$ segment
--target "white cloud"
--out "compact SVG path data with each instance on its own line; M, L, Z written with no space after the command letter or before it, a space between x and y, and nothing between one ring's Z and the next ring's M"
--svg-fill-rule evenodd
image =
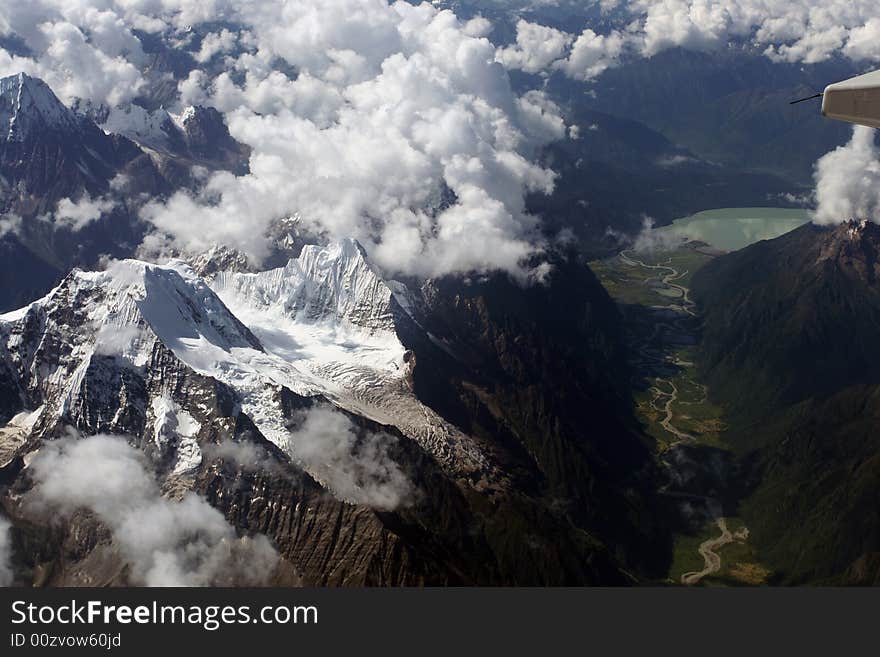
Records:
M12 214L2 214L0 217L0 240L9 233L18 234L21 229L22 224L22 220L20 216Z
M264 235L271 222L297 213L308 227L331 238L355 237L368 248L375 263L391 272L433 276L457 271L501 269L521 274L521 261L540 247L536 219L525 212L525 194L553 189L553 174L531 161L535 148L550 139L563 138L566 129L556 110L537 93L518 99L512 92L504 69L495 60L495 47L485 38L471 36L485 29L427 5L336 0L250 6L241 13L257 47L236 60L246 73L242 85L225 73L212 80L195 73L180 88L188 100L199 98L226 111L232 134L253 149L249 176L215 175L199 199L179 193L166 204L148 205L144 215L185 249L203 250L216 241L233 244L259 261L269 247ZM265 63L278 55L301 72L295 81L280 71L265 71Z
M517 23L516 43L497 50L496 57L506 68L520 70L530 73L548 73L554 70L561 70L569 77L584 81L593 79L609 68L618 64L626 43L624 35L615 30L606 35L601 35L588 28L577 36L552 28L522 20Z
M530 73L539 73L549 68L551 64L564 57L573 39L572 35L556 29L533 23L520 19L516 26L516 44L497 50L497 59L509 69L518 69Z
M595 78L609 68L618 64L625 45L625 40L623 35L615 31L605 35L596 34L592 29L586 29L575 41L568 59L560 62L556 65L571 78L585 81Z
M375 262L390 273L435 276L460 271L500 269L524 276L523 261L543 248L537 220L525 211L525 195L553 189L554 174L535 162L538 147L567 134L557 109L536 91L520 98L512 91L505 67L537 73L559 71L575 79L590 80L633 56L651 56L669 47L717 49L738 40L777 60L815 62L839 54L858 60L880 60L880 25L874 0L636 0L626 3L603 0L609 26L598 33L593 25L578 34L519 20L515 43L499 49L491 42L492 24L482 16L465 21L432 5L380 0L314 0L249 2L237 0L0 0L0 33L19 35L33 53L25 57L0 50L0 73L26 72L44 78L65 102L77 97L116 105L136 97L144 87L148 62L134 29L146 30L193 52L197 63L208 65L222 55L229 70L220 75L196 69L178 87L182 104L212 104L225 113L234 137L252 147L251 173L240 178L224 172L213 176L200 196L177 195L166 204L153 203L144 212L158 230L147 240L199 251L218 241L238 247L257 260L268 253L267 230L274 221L297 214L305 226L330 238L357 237ZM190 26L205 35L200 44Z
M204 446L203 450L209 458L229 461L246 471L264 471L277 469L277 463L265 448L251 441L237 441L227 440L217 444L208 444Z
M104 214L110 211L115 206L115 202L108 198L99 198L93 199L86 193L76 201L66 198L59 200L54 216L56 225L66 227L74 231L78 231L98 219Z
M292 457L312 473L340 499L389 511L411 502L416 489L387 452L397 439L387 433L359 432L347 416L329 407L319 407L307 411L299 418L298 425L289 438L289 450Z
M877 6L872 0L706 0L639 0L626 6L635 21L630 32L644 54L650 56L670 47L682 47L694 49L708 49L722 47L734 39L749 42L762 49L769 57L791 62L815 63L840 53L857 60L866 59L876 60L879 53L871 38L878 33Z
M650 57L670 48L679 47L696 50L709 50L722 48L735 41L752 45L772 59L789 62L816 63L840 54L856 61L880 61L880 20L873 0L680 0L635 0L627 3L603 2L605 11L620 6L625 18L617 28L605 34L598 34L588 27L571 46L572 35L547 27L522 21L518 22L516 44L499 50L499 60L509 67L535 73L558 68L574 79L590 80L616 64L625 51Z
M76 98L85 98L99 103L118 104L135 97L145 82L139 69L146 63L140 42L132 33L118 7L98 8L91 2L62 2L58 0L32 0L26 3L15 0L0 0L0 33L18 35L33 53L33 57L18 57L0 49L0 76L15 74L22 71L43 79L63 101L69 103Z
M644 215L642 228L634 241L632 246L633 250L639 253L648 253L656 251L662 251L671 250L679 246L682 242L682 238L670 231L655 227L655 222L653 218Z
M101 323L97 327L94 351L98 355L121 357L125 355L139 343L145 339L144 331L136 325L115 326L111 323Z
M875 139L875 130L855 125L851 141L818 159L815 169L815 191L817 207L813 215L814 222L825 224L835 224L852 219L869 220L880 223L880 156Z
M223 28L220 32L210 33L206 35L202 41L200 49L194 56L196 61L202 63L206 63L213 59L216 55L233 51L238 41L238 34Z
M68 514L82 508L90 510L110 529L121 556L131 564L133 581L150 586L199 586L264 582L271 572L278 557L264 535L240 539L221 514L195 493L187 493L177 502L162 497L156 482L146 468L143 454L118 437L100 435L78 440L70 438L45 443L30 465L35 484L28 500L31 512L47 511Z

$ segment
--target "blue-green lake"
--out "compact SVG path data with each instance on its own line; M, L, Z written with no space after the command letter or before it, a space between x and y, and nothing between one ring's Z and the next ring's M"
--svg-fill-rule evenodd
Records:
M764 207L726 208L704 211L674 221L672 225L659 229L689 240L699 240L723 251L734 251L759 241L778 237L810 221L808 210Z

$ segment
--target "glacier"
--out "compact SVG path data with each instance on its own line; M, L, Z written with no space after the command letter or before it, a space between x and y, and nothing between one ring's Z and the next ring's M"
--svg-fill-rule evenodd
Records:
M454 478L492 479L496 470L475 441L420 402L409 386L407 351L397 334L395 321L407 315L397 298L405 293L402 284L386 284L355 240L345 240L324 246L307 246L283 267L258 273L220 272L209 282L180 259L159 265L136 260L114 261L102 272L73 271L59 286L27 307L0 316L0 348L18 359L18 368L27 368L31 346L22 343L28 326L39 325L43 335L62 336L66 352L51 371L30 372L46 399L55 400L40 411L62 418L74 404L93 357L121 358L129 367L147 368L158 341L194 372L218 380L234 391L241 409L267 439L289 454L290 419L282 403L284 389L397 429L418 443ZM150 407L157 447L173 446L176 456L175 473L185 473L197 465L200 458L194 438L199 423L168 404L166 392L160 392ZM62 321L66 304L83 304L86 320L71 326ZM306 470L320 482L320 473Z

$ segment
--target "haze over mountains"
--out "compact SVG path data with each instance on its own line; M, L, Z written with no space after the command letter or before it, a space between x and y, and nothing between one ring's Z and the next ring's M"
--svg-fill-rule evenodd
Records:
M665 459L635 410L631 349L619 309L585 261L632 247L641 229L712 207L819 204L818 218L830 224L877 217L876 177L833 174L879 170L872 133L853 133L787 101L859 71L880 55L869 46L875 25L870 3L854 3L839 26L808 11L810 3L712 3L706 16L695 3L311 2L104 3L41 1L0 11L0 205L0 582L33 585L221 584L326 585L623 585L665 582L676 550ZM702 324L698 366L712 396L729 414L728 440L741 477L731 487L776 583L876 583L880 574L876 431L877 226L860 220L825 228L812 225L711 261L692 279Z

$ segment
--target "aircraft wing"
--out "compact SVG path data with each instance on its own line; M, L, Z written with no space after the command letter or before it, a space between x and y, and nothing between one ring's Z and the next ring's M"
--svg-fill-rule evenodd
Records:
M822 115L832 119L868 126L874 128L880 128L880 70L878 70L830 85L825 88L822 98Z

